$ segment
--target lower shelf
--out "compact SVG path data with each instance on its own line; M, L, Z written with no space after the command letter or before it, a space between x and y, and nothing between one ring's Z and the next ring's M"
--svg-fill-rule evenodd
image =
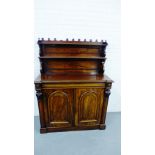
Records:
M103 130L107 127L106 126L105 124L99 124L101 125L91 126L87 126L73 127L59 128L55 128L51 127L43 128L40 129L40 133L46 133L53 132L68 131L72 131L85 130L89 130L98 129Z

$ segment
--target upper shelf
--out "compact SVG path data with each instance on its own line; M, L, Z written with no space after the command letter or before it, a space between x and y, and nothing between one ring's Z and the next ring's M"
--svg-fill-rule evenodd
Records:
M92 45L98 46L103 45L107 46L108 44L106 41L105 39L105 41L101 40L102 41L95 40L94 42L91 38L89 41L85 39L82 41L79 39L77 41L73 39L71 40L68 39L68 38L65 40L56 40L56 38L53 39L55 40L51 40L49 37L46 41L44 38L40 39L39 37L38 42L38 44L56 44L54 45L59 44L64 45L62 44L67 45L89 45L87 46Z
M59 41L55 39L54 40L50 40L50 39L46 40L42 39L43 40L38 40L40 54L39 52L39 58L41 62L41 74L44 75L50 75L50 76L66 74L73 75L81 75L79 76L88 75L92 75L103 74L104 72L104 64L106 59L106 55L105 50L106 50L107 42L102 40L101 42L95 41L94 43L92 40L86 41L88 40L81 41L79 38L78 41L73 40L75 39L70 40L66 39L65 41L61 40Z

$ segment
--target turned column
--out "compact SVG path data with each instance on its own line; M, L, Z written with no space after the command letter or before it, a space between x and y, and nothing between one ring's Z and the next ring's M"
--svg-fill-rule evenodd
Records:
M101 118L100 125L100 129L105 129L106 127L105 122L106 118L107 108L108 104L109 96L111 93L111 91L110 91L112 83L106 83L105 85L104 96L103 105Z
M39 83L35 85L36 90L36 94L38 102L39 114L40 120L41 130L39 131L44 132L46 132L42 130L45 130L46 127L44 115L44 110L43 99L43 95L41 89L41 83L40 85Z

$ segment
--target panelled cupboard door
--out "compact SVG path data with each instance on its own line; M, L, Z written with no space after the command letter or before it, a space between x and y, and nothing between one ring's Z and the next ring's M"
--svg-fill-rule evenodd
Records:
M78 126L94 126L100 124L100 120L102 111L103 103L103 98L104 92L103 88L79 88L81 89L76 89L76 106L75 121L75 125Z
M46 89L48 90L44 90L45 96L45 103L44 101L46 120L46 125L49 127L71 127L73 123L73 89Z

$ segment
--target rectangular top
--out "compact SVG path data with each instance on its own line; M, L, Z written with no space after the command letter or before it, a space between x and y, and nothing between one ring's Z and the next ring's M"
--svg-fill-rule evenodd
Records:
M56 75L50 76L46 75L42 76L40 75L36 78L35 83L100 83L107 82L111 83L113 82L108 76L104 75L93 75L85 76L69 75Z
M107 42L102 40L100 41L96 40L94 41L93 42L91 38L89 41L85 39L84 39L82 42L79 38L76 42L73 38L72 40L66 39L65 41L63 40L56 40L56 38L53 39L55 40L51 40L49 37L48 40L44 40L44 38L40 39L38 39L38 44L53 44L57 45L55 44L64 45L89 45L87 46L92 45L98 46L102 45L106 46L109 44Z

